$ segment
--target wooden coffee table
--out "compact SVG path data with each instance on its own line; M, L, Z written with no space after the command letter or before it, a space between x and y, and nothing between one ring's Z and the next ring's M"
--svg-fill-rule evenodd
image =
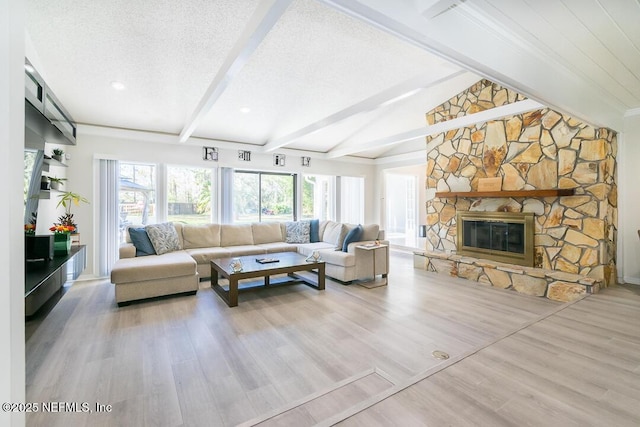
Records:
M231 307L238 306L238 296L239 290L277 286L287 284L303 283L319 290L325 290L325 261L306 262L306 257L294 252L282 252L230 258L217 258L210 261L211 269L211 288ZM311 271L317 269L317 281L295 274L301 271ZM241 284L243 288L239 289L239 280L264 277L264 283L257 283ZM234 258L239 258L242 263L242 271L234 272L230 266ZM270 258L278 259L278 262L261 264L256 259ZM229 280L229 284L225 288L218 283L219 275ZM287 274L285 280L278 279L272 281L270 275Z

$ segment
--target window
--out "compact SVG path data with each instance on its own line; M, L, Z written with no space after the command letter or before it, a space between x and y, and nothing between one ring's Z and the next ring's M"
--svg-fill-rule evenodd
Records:
M295 175L259 172L235 171L233 183L234 222L243 223L270 221L287 221L296 219L295 208Z
M196 224L212 223L212 190L213 170L204 168L179 167L169 166L167 169L167 221Z
M124 238L124 231L126 226L131 224L136 225L144 225L157 222L156 211L156 166L149 164L138 164L121 162L119 166L119 205L118 209L120 218L120 236L121 242Z
M312 219L329 220L335 219L335 177L318 175L304 175L302 185L302 219Z

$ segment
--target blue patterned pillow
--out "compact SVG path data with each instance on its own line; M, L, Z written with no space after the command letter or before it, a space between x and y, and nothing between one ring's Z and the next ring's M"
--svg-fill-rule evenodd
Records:
M288 243L310 243L310 223L307 221L297 221L295 222L285 222L286 232L286 236L285 241Z
M182 249L176 229L173 223L163 223L159 224L147 225L145 229L154 248L156 253L159 255L170 252Z
M136 249L136 257L152 255L156 254L154 247L151 242L145 228L128 228L129 235L132 242Z

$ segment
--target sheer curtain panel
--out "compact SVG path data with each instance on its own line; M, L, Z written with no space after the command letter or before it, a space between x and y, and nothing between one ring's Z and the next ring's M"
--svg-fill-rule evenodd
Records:
M119 214L118 210L119 202L118 198L119 190L119 165L118 161L101 159L99 167L99 179L100 183L99 202L99 224L98 241L96 246L99 254L98 259L98 266L100 278L109 276L112 267L118 257L119 237Z

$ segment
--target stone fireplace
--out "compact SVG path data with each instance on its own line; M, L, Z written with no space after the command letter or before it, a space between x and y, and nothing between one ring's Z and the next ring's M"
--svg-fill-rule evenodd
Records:
M617 141L615 132L605 128L598 128L548 108L538 110L463 127L427 137L427 165L426 188L438 196L432 197L426 204L426 220L427 252L441 254L447 259L458 251L459 213L526 213L533 215L533 267L530 272L544 278L547 272L567 273L602 286L616 282L617 197L616 174ZM426 114L429 125L526 99L523 95L487 80L483 80ZM486 177L499 180L500 190L489 195L478 191L478 183ZM482 271L476 279L496 286L489 274ZM546 195L547 190L557 190L553 195ZM469 257L483 258L463 251Z
M534 267L534 220L533 213L485 212L457 212L457 254L493 260L501 262Z

